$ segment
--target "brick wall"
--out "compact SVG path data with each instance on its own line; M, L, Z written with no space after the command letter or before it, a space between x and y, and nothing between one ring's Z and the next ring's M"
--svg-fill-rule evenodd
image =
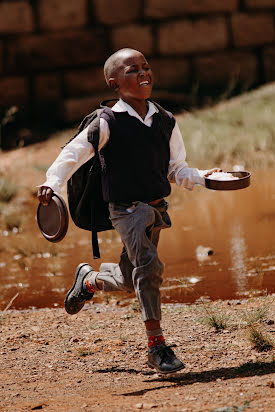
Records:
M30 105L35 106L41 102L45 105L58 104L63 121L70 123L78 121L88 112L98 106L99 101L107 96L113 97L105 84L102 69L105 59L113 52L122 47L133 47L143 52L151 62L155 75L154 97L162 101L173 102L175 106L197 104L199 99L208 98L230 90L243 90L275 79L275 0L78 0L2 0L0 4L0 109L15 105Z

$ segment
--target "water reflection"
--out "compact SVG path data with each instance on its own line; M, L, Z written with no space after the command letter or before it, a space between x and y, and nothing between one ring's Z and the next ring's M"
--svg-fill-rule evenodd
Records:
M275 170L253 172L252 177L252 186L244 190L228 192L219 192L198 188L190 193L174 186L172 195L168 199L170 204L169 211L172 222L172 228L163 230L160 237L159 254L165 265L164 279L161 290L163 302L190 303L201 299L206 300L227 299L271 292L275 292L275 247L274 243L275 203ZM64 297L74 278L74 270L80 262L89 262L96 271L102 262L117 262L122 246L116 231L110 231L100 234L100 245L102 260L92 260L91 237L89 232L78 230L70 220L68 233L63 241L53 245L42 238L34 219L37 204L33 202L24 213L29 219L25 218L23 227L16 233L0 228L1 243L0 252L0 309L4 308L12 298L20 292L12 306L20 309L34 307L48 307L63 306ZM117 292L111 298L127 305L134 295ZM105 295L100 293L95 295L95 302L104 301Z
M246 264L247 252L247 248L244 236L242 227L241 222L235 221L232 226L231 232L230 245L230 251L232 263L232 268L230 268L233 272L233 276L236 283L237 289L238 292L242 292L246 290L247 286L247 269Z

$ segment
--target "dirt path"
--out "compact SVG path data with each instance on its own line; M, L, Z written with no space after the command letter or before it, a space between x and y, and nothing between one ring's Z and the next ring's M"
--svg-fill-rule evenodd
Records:
M258 298L245 301L215 302L208 305L185 305L165 306L163 310L163 326L168 344L176 344L175 351L185 364L185 370L174 377L161 378L146 366L146 342L140 315L135 304L122 308L118 302L111 302L107 305L88 304L78 315L68 316L63 309L49 309L21 311L9 311L2 314L0 337L0 410L14 412L36 410L73 412L84 411L132 411L142 409L154 409L160 411L212 411L217 409L221 412L240 411L273 411L275 398L275 350L260 352L252 348L248 338L248 328L243 320L243 314L266 313L257 323L257 328L274 341L275 329L274 322L275 314L274 297ZM207 315L206 310L216 315L221 314L227 323L225 329L220 332L198 321Z

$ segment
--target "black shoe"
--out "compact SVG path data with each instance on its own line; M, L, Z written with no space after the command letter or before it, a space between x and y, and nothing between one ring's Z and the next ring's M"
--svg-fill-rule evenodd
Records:
M176 357L172 349L164 344L153 347L148 350L148 366L157 370L157 372L164 374L173 373L178 371L184 368L184 364Z
M67 294L65 300L65 308L66 312L72 315L77 313L81 310L84 305L86 301L92 299L94 293L87 292L83 290L83 281L87 274L93 270L91 266L86 263L82 263L78 265L75 274L75 280L74 284Z

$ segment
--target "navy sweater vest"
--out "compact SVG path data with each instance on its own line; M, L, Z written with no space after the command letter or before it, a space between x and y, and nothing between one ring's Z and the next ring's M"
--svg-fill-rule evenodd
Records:
M173 115L157 105L159 112L153 115L153 121L151 127L146 126L136 118L130 115L126 112L114 112L110 109L106 108L101 115L108 123L110 131L110 136L108 144L101 151L105 159L106 169L102 176L103 197L106 202L120 202L139 201L148 202L168 196L171 192L171 188L167 176L170 157L170 149L169 142L175 123Z

